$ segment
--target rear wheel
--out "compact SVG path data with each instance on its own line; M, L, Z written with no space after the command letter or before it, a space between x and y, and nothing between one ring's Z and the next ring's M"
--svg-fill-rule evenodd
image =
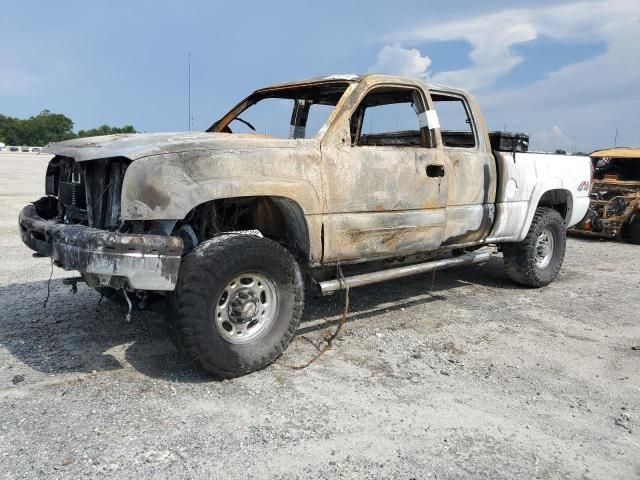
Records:
M566 248L566 228L563 218L555 209L540 207L536 211L529 231L524 240L518 243L503 244L503 257L508 276L513 280L523 285L533 287L541 287L549 284L555 279L562 265Z
M291 254L276 242L255 236L242 234L225 234L203 243L183 259L176 288L172 295L172 311L169 319L170 329L182 351L194 362L219 378L228 378L252 372L270 364L281 354L291 341L302 315L304 294L303 278L299 266Z

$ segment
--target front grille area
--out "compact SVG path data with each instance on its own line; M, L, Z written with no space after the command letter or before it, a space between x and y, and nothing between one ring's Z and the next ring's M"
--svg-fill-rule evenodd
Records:
M85 192L82 183L71 181L60 181L59 186L59 201L64 205L70 205L82 209L86 209L86 203Z
M120 223L120 205L123 177L129 162L126 158L111 158L88 161L79 163L70 158L64 157L54 157L48 166L46 181L46 194L58 196L58 217L65 223L81 224L103 229L112 230L116 229Z

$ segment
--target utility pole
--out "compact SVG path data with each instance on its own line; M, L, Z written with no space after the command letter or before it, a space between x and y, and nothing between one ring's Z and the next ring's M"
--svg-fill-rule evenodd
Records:
M615 131L614 144L614 148L618 147L617 146L618 130L617 128Z
M191 54L189 51L188 56L188 130L190 131L192 130L191 126L192 122L191 109Z

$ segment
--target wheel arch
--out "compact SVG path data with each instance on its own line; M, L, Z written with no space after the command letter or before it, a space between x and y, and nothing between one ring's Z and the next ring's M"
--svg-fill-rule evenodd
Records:
M312 261L315 255L312 249L311 230L302 206L289 197L266 195L249 196L219 198L198 204L179 222L176 228L189 223L197 232L199 242L207 240L215 235L226 231L249 230L259 230L262 235L277 241L289 249L299 260ZM224 216L229 209L233 210L233 214L240 212L235 222L215 224L218 215Z
M532 195L525 221L517 237L516 241L520 241L524 239L528 232L534 217L536 210L540 207L546 207L551 208L559 212L567 226L574 223L574 198L572 192L565 188L552 186L540 186L535 189Z

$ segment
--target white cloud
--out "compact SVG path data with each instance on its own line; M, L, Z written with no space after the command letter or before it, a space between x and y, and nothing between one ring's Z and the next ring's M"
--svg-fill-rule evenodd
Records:
M513 46L544 37L562 41L608 41L620 37L620 30L635 30L637 38L640 30L637 20L640 13L640 3L635 0L611 0L579 2L549 7L511 9L467 19L435 24L429 24L413 30L390 36L396 42L393 47L402 49L400 42L437 42L463 40L471 45L470 59L473 63L469 68L439 72L431 78L437 82L454 84L472 90L489 87L500 77L522 62L522 58L514 51ZM415 55L421 56L416 50Z
M427 29L409 36L411 40L432 41L442 41L465 40L472 46L470 57L473 63L470 68L440 72L433 76L432 80L439 83L459 85L472 90L488 86L494 83L497 78L507 73L521 62L522 58L512 51L511 46L516 44L534 40L537 35L535 28L528 23L514 24L513 19L504 14L495 14L489 18L481 17L477 19L441 25L439 28Z
M417 49L407 49L402 47L398 42L392 45L387 45L382 48L378 54L376 63L369 69L371 72L391 74L421 78L425 76L432 60L427 56L422 56Z
M561 149L572 152L574 143L558 126L553 126L550 130L546 130L535 132L530 136L530 148L534 151L553 151L557 149Z
M514 51L513 46L544 37L562 41L607 41L619 37L619 29L640 31L637 21L640 14L640 3L635 0L611 0L579 2L549 7L513 9L479 16L474 18L436 24L429 24L411 31L392 36L396 42L434 42L464 40L471 45L470 57L472 64L469 68L440 72L433 76L434 82L451 83L473 90L490 86L501 76L507 73L522 62L522 58Z
M626 132L624 144L640 144L640 119L637 113L640 106L640 70L637 49L640 44L640 3L636 0L591 0L552 6L513 9L437 24L427 24L411 31L389 36L396 48L405 50L406 43L453 41L467 41L471 47L469 68L436 72L428 80L463 87L475 92L491 125L501 128L505 122L510 129L537 132L553 132L553 126L575 141L579 150L587 150L610 145L616 127ZM513 47L538 38L547 38L564 43L605 43L605 51L587 60L567 65L530 84L498 90L494 89L496 81L523 61ZM437 71L439 66L435 64L430 67ZM419 51L414 54L423 57Z

